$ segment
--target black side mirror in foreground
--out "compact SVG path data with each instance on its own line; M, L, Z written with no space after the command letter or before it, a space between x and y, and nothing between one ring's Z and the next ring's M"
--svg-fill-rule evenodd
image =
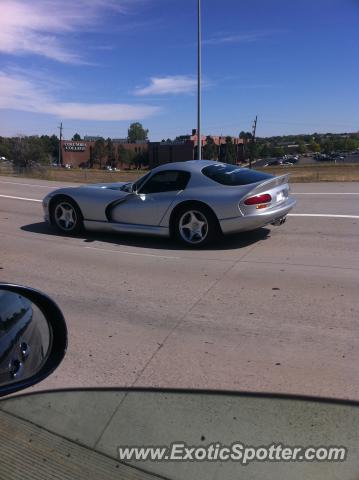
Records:
M62 313L54 301L44 294L31 288L17 285L0 283L0 396L8 395L22 389L27 388L42 381L56 369L63 359L67 348L67 330L65 321Z

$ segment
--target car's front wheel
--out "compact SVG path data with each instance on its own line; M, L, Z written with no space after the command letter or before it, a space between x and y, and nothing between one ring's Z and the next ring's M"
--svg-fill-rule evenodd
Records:
M75 202L69 198L65 197L61 197L54 200L51 210L52 224L59 230L64 233L71 234L75 234L80 233L83 228L83 218L81 212L79 208Z
M175 237L182 243L194 247L202 247L212 242L217 236L219 229L217 220L212 212L208 209L201 206L194 205L180 210L175 217Z

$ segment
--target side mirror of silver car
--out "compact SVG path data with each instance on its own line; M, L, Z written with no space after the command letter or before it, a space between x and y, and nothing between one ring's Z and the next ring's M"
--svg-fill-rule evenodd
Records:
M44 294L36 290L23 286L0 283L0 397L31 386L40 382L48 376L56 369L63 359L67 348L67 330L65 321L62 313L54 301Z

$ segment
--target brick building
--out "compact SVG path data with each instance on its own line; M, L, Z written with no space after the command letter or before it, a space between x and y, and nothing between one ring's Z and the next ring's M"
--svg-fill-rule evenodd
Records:
M131 157L145 157L149 166L151 168L161 164L168 163L191 160L197 158L197 131L193 130L191 135L186 135L178 137L175 141L159 142L146 142L128 143L128 139L112 139L115 156L115 161L113 165L121 169L130 168L132 163L127 159L121 158L121 153L124 149L129 152ZM83 140L76 141L70 140L61 140L61 157L63 165L69 164L75 167L90 166L94 158L94 149L96 141L102 138L85 136ZM243 140L237 137L231 137L235 150L236 158L236 162L239 163L243 160L244 154L244 145ZM225 156L226 148L226 136L211 136L215 145L217 146L218 158L221 159ZM108 159L105 154L101 161L101 166L98 162L93 165L97 168L107 166ZM207 140L207 136L202 136L202 149L206 144Z
M186 135L178 137L175 141L150 142L149 147L149 164L150 168L166 163L191 160L197 158L197 130L193 130L191 135ZM244 160L244 140L237 137L230 137L235 148L236 158L236 162L239 163ZM225 154L227 136L211 136L212 140L217 147L218 153L218 158L222 158ZM207 144L207 137L203 135L201 140L202 148Z
M61 140L61 157L63 165L69 164L76 168L80 166L89 166L93 157L93 151L96 141L102 137L84 137L85 140L76 141L68 140ZM128 151L134 156L148 153L149 142L128 143L127 139L112 139L115 156L115 166L122 168L129 168L129 163L124 161L121 157L121 152L123 148ZM104 156L101 162L101 167L105 167L108 160L107 156ZM97 163L95 167L100 167Z

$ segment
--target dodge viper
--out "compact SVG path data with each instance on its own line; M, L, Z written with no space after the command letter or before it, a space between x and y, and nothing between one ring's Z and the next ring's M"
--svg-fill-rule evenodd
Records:
M220 234L227 234L257 229L268 224L280 225L285 221L285 217L295 204L295 200L289 195L288 174L276 176L230 164L204 160L200 161L190 161L166 164L155 168L133 183L120 183L100 184L61 188L50 193L43 200L45 220L65 234L75 234L83 229L156 235L168 237L173 236L186 245L199 247L211 242Z

